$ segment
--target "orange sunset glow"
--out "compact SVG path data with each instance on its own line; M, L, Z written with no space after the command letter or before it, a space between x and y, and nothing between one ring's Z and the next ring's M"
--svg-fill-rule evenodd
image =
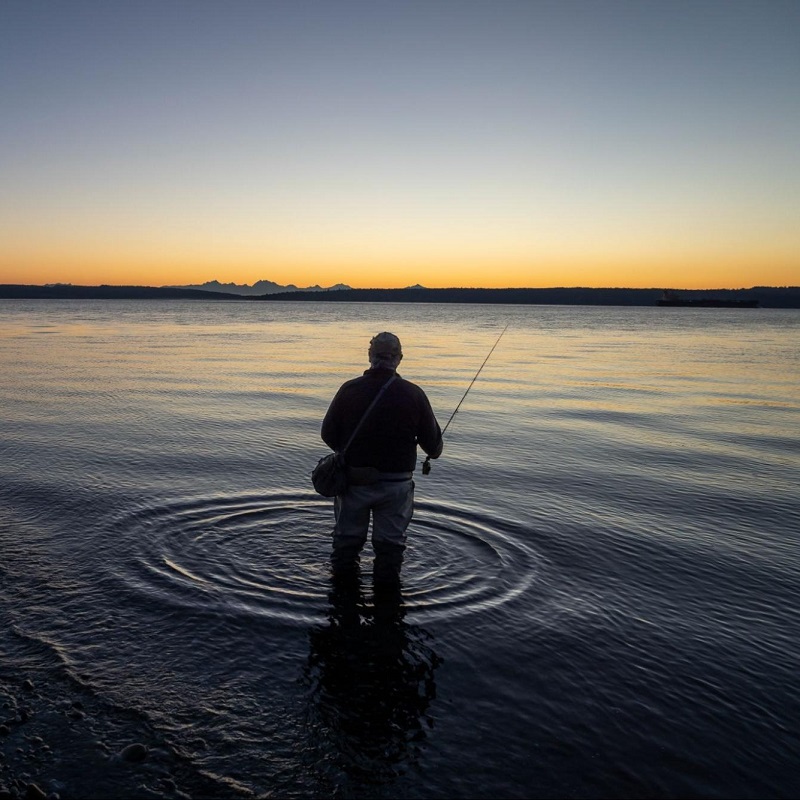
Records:
M800 118L800 61L783 4L696 4L680 15L667 4L578 4L576 14L556 4L443 3L427 5L312 4L312 18L284 3L242 4L234 15L218 4L195 6L185 27L179 2L140 9L137 5L6 7L2 13L0 63L14 86L6 90L0 140L0 283L178 285L216 280L243 284L268 279L282 284L396 288L420 283L427 287L739 287L800 284L800 163L795 140Z

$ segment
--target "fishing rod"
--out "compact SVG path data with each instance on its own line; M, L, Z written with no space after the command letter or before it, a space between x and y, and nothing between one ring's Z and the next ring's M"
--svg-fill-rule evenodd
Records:
M473 378L455 409L451 415L442 432L443 437L467 395L494 351L510 324L509 322L500 334ZM431 472L430 456L427 456L422 465L422 474L427 475Z

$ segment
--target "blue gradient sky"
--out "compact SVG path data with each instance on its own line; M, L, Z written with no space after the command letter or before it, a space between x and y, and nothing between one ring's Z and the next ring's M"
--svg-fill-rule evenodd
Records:
M470 286L743 286L800 282L800 2L540 2L431 0L427 2L3 2L0 11L0 282L169 283L272 280L302 284Z

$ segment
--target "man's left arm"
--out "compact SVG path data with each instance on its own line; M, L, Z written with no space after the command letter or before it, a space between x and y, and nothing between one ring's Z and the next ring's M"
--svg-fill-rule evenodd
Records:
M339 442L339 431L337 407L338 392L330 405L322 423L321 430L321 439L333 450L337 450Z

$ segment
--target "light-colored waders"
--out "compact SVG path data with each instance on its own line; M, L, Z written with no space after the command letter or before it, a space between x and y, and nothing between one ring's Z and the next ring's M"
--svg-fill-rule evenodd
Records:
M342 575L355 570L369 531L370 515L372 518L372 543L375 556L373 571L375 584L398 582L406 544L406 532L413 515L414 503L414 483L410 473L382 473L378 482L367 485L350 485L344 495L337 496L334 502L335 522L331 560L334 575Z

